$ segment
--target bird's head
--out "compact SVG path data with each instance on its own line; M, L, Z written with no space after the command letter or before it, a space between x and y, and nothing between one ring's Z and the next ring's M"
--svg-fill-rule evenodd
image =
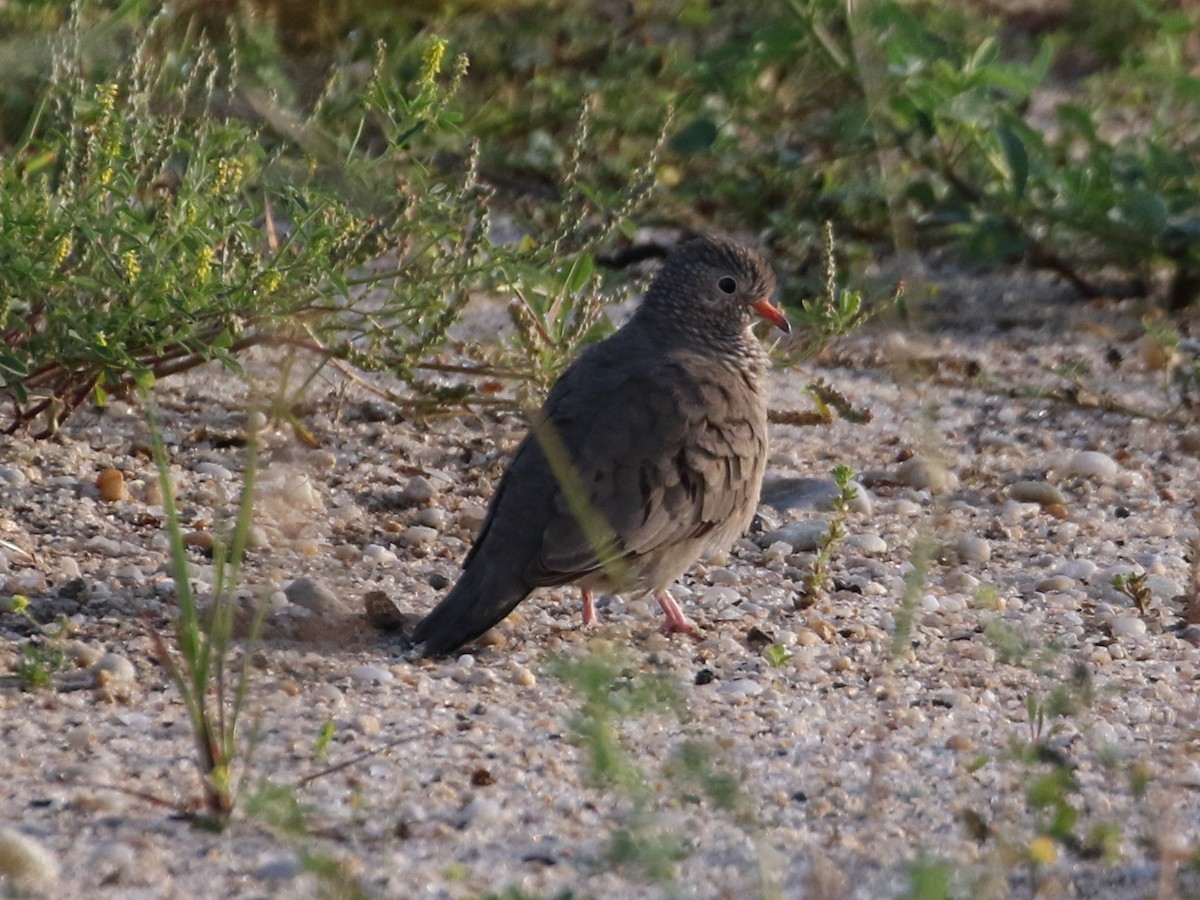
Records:
M754 251L725 238L706 236L684 243L670 255L647 293L643 306L649 314L710 338L741 337L756 317L764 319L785 332L790 332L790 326L782 311L771 301L776 289L776 280L768 264Z

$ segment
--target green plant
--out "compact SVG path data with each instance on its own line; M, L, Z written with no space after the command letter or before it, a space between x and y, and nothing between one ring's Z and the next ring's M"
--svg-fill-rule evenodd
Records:
M746 807L739 779L724 767L715 748L704 742L689 740L678 745L655 780L635 759L620 734L620 722L630 717L662 712L680 713L680 701L667 678L658 675L636 676L612 653L593 651L578 659L560 659L554 664L553 673L571 687L582 703L570 720L570 727L588 759L587 776L593 786L612 790L628 807L610 832L606 854L611 863L632 868L653 881L664 882L672 879L677 862L692 851L685 836L662 824L658 815L660 791L687 804L709 803L716 809L740 815Z
M1117 574L1113 576L1110 583L1115 590L1130 598L1141 615L1148 614L1152 596L1152 592L1146 584L1146 573Z
M842 464L833 468L832 475L837 490L831 502L832 514L823 533L818 541L817 552L810 569L804 580L804 591L807 596L816 597L822 593L829 578L829 570L836 548L847 535L846 523L848 519L850 503L857 497L857 490L852 483L854 472L849 466Z
M895 614L895 623L889 650L889 659L894 662L908 656L911 652L910 645L921 598L934 554L935 542L927 532L921 531L914 542L910 556L910 568L904 577L904 591Z
M64 668L66 661L64 640L71 630L70 622L65 615L60 615L52 626L39 622L32 613L28 597L17 593L10 598L9 611L27 620L41 636L40 642L26 641L19 646L19 656L16 662L16 673L19 684L24 691L47 688L53 684L53 675Z
M865 90L882 94L875 106L878 146L900 152L919 175L909 179L904 198L917 212L927 239L950 240L967 259L985 262L1020 259L1056 271L1089 297L1103 292L1086 272L1100 263L1121 265L1137 282L1145 284L1154 266L1167 266L1173 274L1166 301L1175 308L1194 301L1200 282L1195 236L1198 230L1194 114L1200 83L1182 64L1178 44L1192 26L1187 15L1139 3L1164 51L1155 58L1131 58L1121 68L1122 83L1161 92L1159 101L1150 105L1136 87L1118 101L1100 77L1084 88L1095 102L1063 103L1055 111L1054 138L1030 124L1024 110L1034 92L1045 80L1062 42L1055 34L1041 38L1029 59L1004 58L1002 45L993 35L970 47L939 30L937 20L897 1L871 4L860 25L879 37L889 74L877 84L858 71ZM1117 103L1128 103L1145 125L1113 137L1098 109L1111 116Z
M209 607L202 610L191 584L187 551L175 502L168 457L155 417L150 413L151 442L163 500L178 613L174 625L174 647L170 647L158 630L151 629L156 655L186 707L194 741L201 786L203 812L193 819L199 826L223 830L237 802L245 766L239 771L241 718L251 682L250 651L244 646L239 664L233 664L232 656L235 622L240 610L236 590L253 514L254 485L257 472L257 457L254 430L248 438L241 497L230 535L214 543L213 560L215 579ZM249 628L249 645L256 640L267 606L259 603Z
M793 658L793 654L788 651L782 644L772 644L763 650L763 658L771 667L781 667Z

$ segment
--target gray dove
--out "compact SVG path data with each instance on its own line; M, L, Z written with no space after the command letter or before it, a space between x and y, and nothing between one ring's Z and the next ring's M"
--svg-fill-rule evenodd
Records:
M722 237L703 237L682 245L667 260L633 317L613 335L587 349L558 379L500 481L483 524L453 589L417 626L411 639L427 657L449 653L497 624L536 588L576 582L582 590L584 626L597 622L592 592L652 592L665 614L664 633L697 633L667 590L706 550L725 549L747 529L757 507L767 454L767 354L750 329L757 316L789 332L788 320L771 302L776 280L759 254Z

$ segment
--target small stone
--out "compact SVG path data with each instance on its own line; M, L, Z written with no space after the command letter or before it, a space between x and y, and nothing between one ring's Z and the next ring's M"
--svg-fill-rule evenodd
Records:
M1066 505L1066 498L1056 486L1044 481L1019 481L1009 486L1008 491L1010 498L1016 501L1024 503L1035 503L1045 507L1056 504Z
M201 550L202 552L211 553L215 545L215 539L212 533L207 531L191 531L184 534L182 539L184 546Z
M526 667L522 665L514 663L511 667L510 672L510 676L512 683L522 687L533 687L536 683L536 679L533 673Z
M438 507L431 506L418 511L415 518L419 525L430 527L436 529L440 529L444 527L447 516L445 511Z
M969 736L959 733L955 733L948 738L945 745L947 749L959 752L968 752L974 750L974 744Z
M1088 582L1097 571L1097 565L1090 560L1084 559L1077 559L1068 561L1060 567L1058 574L1062 575L1080 582Z
M378 717L370 714L361 714L354 719L353 724L353 729L360 734L367 736L373 736L379 734L382 730L382 723Z
M807 647L816 646L822 643L821 638L811 629L804 627L798 627L794 633L794 640L796 645L802 647Z
M109 653L101 657L93 666L91 671L94 687L99 688L109 687L117 683L131 683L135 681L136 671L131 661L120 655Z
M1043 593L1060 592L1070 590L1076 586L1077 582L1065 575L1058 574L1037 583L1036 590Z
M486 517L486 508L480 504L467 502L458 509L457 519L459 524L463 529L474 532L482 525Z
M1200 625L1192 624L1187 626L1178 632L1178 637L1182 640L1196 647L1200 647Z
M390 670L378 666L366 665L359 665L351 668L348 673L352 680L369 683L379 685L393 682L395 677Z
M959 560L963 563L972 563L979 564L988 562L991 557L991 545L986 539L972 535L963 535L956 541L955 550Z
M438 532L435 528L417 525L408 527L400 536L400 542L409 546L417 546L431 543L438 538Z
M718 688L719 692L737 699L744 699L756 696L762 693L764 687L753 679L743 678L722 683Z
M1132 616L1120 616L1113 620L1111 627L1113 637L1119 639L1136 639L1146 634L1146 624L1140 617Z
M816 549L828 530L828 524L822 519L809 519L793 523L759 537L756 542L763 547L770 547L779 542L784 542L795 552L810 551Z
M331 615L346 614L350 611L340 597L320 583L307 578L301 578L295 580L285 588L284 593L290 602L309 610L317 615Z
M1120 467L1116 460L1104 453L1097 451L1080 451L1072 456L1068 461L1064 469L1065 474L1076 477L1089 478L1104 482L1110 481L1119 473Z
M889 548L885 540L877 534L869 533L858 533L847 536L845 544L863 554L870 556L878 556L886 554Z
M379 544L369 544L363 549L362 554L363 558L377 565L386 565L398 562L398 558L396 554L388 548Z
M39 842L12 827L0 827L0 885L7 881L25 890L32 890L36 888L46 888L58 880L61 867L56 857Z
M735 572L727 568L721 567L717 567L709 570L708 578L712 585L733 586L740 584L741 580L740 576Z
M373 627L383 631L394 631L401 630L408 617L403 614L397 604L385 591L375 590L365 594L363 600L365 615L369 624Z
M118 502L126 499L128 495L123 474L120 470L111 467L103 470L97 475L96 484L101 499L107 502Z
M927 490L934 494L942 494L957 487L957 477L940 461L919 457L912 457L897 466L895 477L898 482L917 490Z
M436 488L425 476L417 475L412 477L402 492L402 499L410 505L423 505L429 503L436 495Z
M199 475L204 475L218 481L227 481L232 479L233 475L231 471L224 466L214 462L208 461L203 461L196 464L194 468L194 472Z
M256 524L251 524L247 532L247 538L246 547L252 549L262 549L270 546L271 542L268 531L262 525Z

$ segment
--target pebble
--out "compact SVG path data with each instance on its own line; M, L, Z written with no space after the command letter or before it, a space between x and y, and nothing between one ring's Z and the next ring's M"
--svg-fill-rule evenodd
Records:
M743 678L724 682L718 687L718 692L736 699L745 699L760 695L763 691L763 686L753 679Z
M390 565L398 562L398 558L396 554L388 548L378 544L369 544L363 550L362 554L363 558L377 565Z
M428 479L421 475L416 475L411 478L401 494L401 499L409 505L420 505L429 503L436 495L436 488Z
M445 511L438 507L431 506L419 510L415 517L419 525L426 526L436 529L440 529L444 527L447 516Z
M183 535L182 540L184 546L198 549L205 552L209 552L213 551L215 544L215 539L212 533L208 531L189 531Z
M741 578L735 571L722 567L717 567L709 570L708 577L709 581L714 585L733 586L741 583Z
M407 546L414 546L428 544L434 542L438 537L438 531L434 528L426 526L417 525L415 526L409 526L400 536L400 542Z
M823 519L807 519L790 524L761 536L758 540L759 546L770 547L778 542L785 542L794 552L810 551L816 549L828 530L828 524Z
M1036 584L1036 590L1043 593L1067 591L1075 587L1077 583L1075 580L1065 575L1059 574L1043 580Z
M814 477L794 478L786 477L764 481L761 502L781 512L791 509L802 509L818 511L829 511L833 509L833 502L841 491L832 477ZM854 495L847 505L850 511L867 515L873 512L873 502L870 494L861 483L852 480L847 486L853 489Z
M991 558L991 545L986 539L972 535L962 535L956 542L954 548L959 560L963 563L974 563L979 564L988 562Z
M1067 462L1064 468L1064 473L1069 476L1093 479L1104 482L1110 481L1119 473L1120 467L1116 460L1104 453L1097 451L1081 451L1074 454Z
M96 480L96 485L101 499L106 502L118 502L127 498L128 494L123 473L119 470L114 468L106 468L99 473Z
M386 684L394 681L395 677L391 671L383 667L368 665L358 665L351 668L348 673L352 680L376 684Z
M300 873L301 869L299 860L293 855L269 860L260 865L254 872L254 877L259 880L272 881L280 881L292 879Z
M360 714L355 718L352 726L355 731L365 736L373 736L382 732L382 724L380 720L377 716L370 714Z
M927 490L934 494L942 494L957 487L958 479L942 462L922 457L911 457L896 468L895 477L898 482L917 490Z
M308 578L300 578L293 581L285 588L284 593L289 601L318 615L330 615L345 614L349 612L348 606L338 595L320 583Z
M886 554L889 548L887 542L877 534L869 533L856 533L848 536L845 541L845 545L867 555L880 556Z
M107 687L117 683L133 683L136 678L136 671L132 662L123 656L117 654L109 653L103 656L92 666L91 673L94 687L101 688Z
M226 467L217 463L209 461L202 461L194 466L194 472L199 475L204 475L212 478L218 481L227 481L233 479L233 473Z
M523 687L533 687L536 683L536 677L526 666L515 663L510 666L510 678L513 684Z
M5 465L0 467L0 481L6 482L10 487L19 487L23 486L27 483L28 479L24 472L18 467Z
M1097 571L1097 565L1089 559L1079 559L1066 562L1058 569L1058 574L1079 582L1088 582Z
M1118 639L1136 639L1146 634L1146 625L1144 620L1136 616L1119 616L1113 620L1111 627L1113 636Z
M1048 482L1027 480L1028 481L1019 481L1009 486L1008 491L1010 498L1021 503L1035 503L1045 507L1053 505L1065 505L1067 501L1063 493L1054 485Z
M61 868L56 857L37 840L11 827L0 827L0 885L7 881L24 890L31 891L38 888L47 888L58 880Z

